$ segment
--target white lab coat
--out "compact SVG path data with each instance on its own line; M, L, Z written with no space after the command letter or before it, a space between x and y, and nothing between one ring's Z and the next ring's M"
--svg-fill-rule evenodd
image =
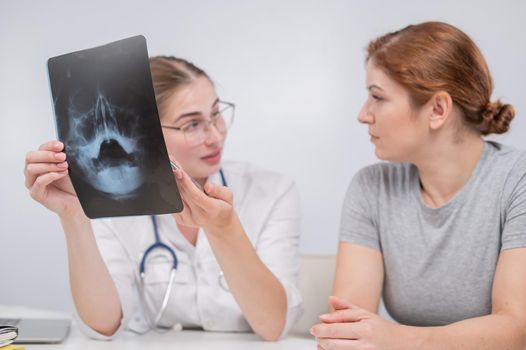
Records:
M281 282L286 292L288 308L285 327L282 335L286 334L302 314L302 301L297 285L299 269L300 210L299 196L294 182L281 175L239 162L224 162L222 167L227 183L234 196L234 206L246 233L262 261ZM209 331L247 331L251 330L232 294L220 286L220 269L204 232L199 230L196 246L191 245L178 230L172 215L159 215L157 219L161 241L175 250L179 263L167 308L161 320L161 324L181 323L185 327L200 327ZM146 279L145 297L146 307L142 306L138 295L139 266L143 253L155 240L150 216L137 216L95 220L91 222L100 252L114 281L120 298L123 316L119 330L136 327L135 323L144 322L144 312L148 312L152 320L159 310L169 278L170 268L169 264L150 264ZM82 331L90 337L101 339L110 338L96 332L83 323L77 315L77 320ZM214 183L221 184L221 178L218 172L209 179Z

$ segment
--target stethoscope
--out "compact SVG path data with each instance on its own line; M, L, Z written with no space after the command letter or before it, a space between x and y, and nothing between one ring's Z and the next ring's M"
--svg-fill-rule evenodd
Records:
M156 216L152 214L151 218L155 240L153 244L146 249L139 264L139 272L141 289L140 294L142 302L144 306L144 311L150 327L146 331L153 329L159 329L159 323L167 307L172 288L174 283L175 275L178 265L178 260L175 251L170 247L162 242L161 243ZM147 258L154 251L158 251L163 250L167 252L171 258L172 264L168 284L166 288L160 308L153 320L147 315L145 300L145 282ZM222 289L229 292L228 286L224 280L224 276L222 270L219 273L219 278L218 282ZM227 183L222 169L220 168L219 173L221 177L222 185L226 187Z

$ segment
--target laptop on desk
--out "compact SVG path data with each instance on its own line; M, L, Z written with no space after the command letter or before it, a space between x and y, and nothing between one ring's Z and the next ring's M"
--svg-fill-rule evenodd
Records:
M0 325L12 325L18 327L18 336L14 341L15 344L45 343L60 343L64 341L68 334L70 326L70 319L50 319L16 318L4 319L0 318Z

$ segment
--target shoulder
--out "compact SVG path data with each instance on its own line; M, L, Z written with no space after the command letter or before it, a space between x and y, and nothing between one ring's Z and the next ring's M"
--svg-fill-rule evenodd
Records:
M418 178L417 168L408 163L379 162L361 169L355 174L348 187L344 199L344 207L352 207L356 205L368 208L369 211L379 207L383 201L391 201L395 199L406 198L412 193L413 187Z
M520 182L524 182L526 173L526 151L510 146L501 144L496 142L486 141L486 146L488 149L488 159L485 171L488 176L495 180L499 178L505 183L505 187L509 188L513 188Z
M378 162L378 163L364 167L357 172L353 178L351 185L354 183L365 190L378 189L383 189L396 188L407 183L417 174L416 169L413 165L406 163Z
M507 145L492 141L485 141L486 146L488 150L489 157L490 157L492 162L496 161L501 163L512 164L524 165L526 162L526 151Z
M492 158L488 165L493 175L489 180L494 183L503 181L502 192L502 198L507 209L512 203L515 205L523 202L526 197L526 151L518 149L513 147L492 142L487 144L492 147Z

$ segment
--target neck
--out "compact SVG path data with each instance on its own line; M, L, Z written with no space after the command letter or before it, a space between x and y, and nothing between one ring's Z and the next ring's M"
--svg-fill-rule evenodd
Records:
M196 182L200 184L201 186L202 188L206 182L208 178L195 178Z
M176 224L181 234L185 237L188 242L194 246L196 246L198 235L199 228L181 225L176 222ZM175 220L175 215L174 218Z
M441 142L431 146L426 152L426 156L414 162L415 166L418 168L421 185L421 192L424 202L431 207L440 207L449 201L467 182L471 176L482 154L484 147L484 142L479 135L467 135L464 139L455 143L447 142L449 143Z

